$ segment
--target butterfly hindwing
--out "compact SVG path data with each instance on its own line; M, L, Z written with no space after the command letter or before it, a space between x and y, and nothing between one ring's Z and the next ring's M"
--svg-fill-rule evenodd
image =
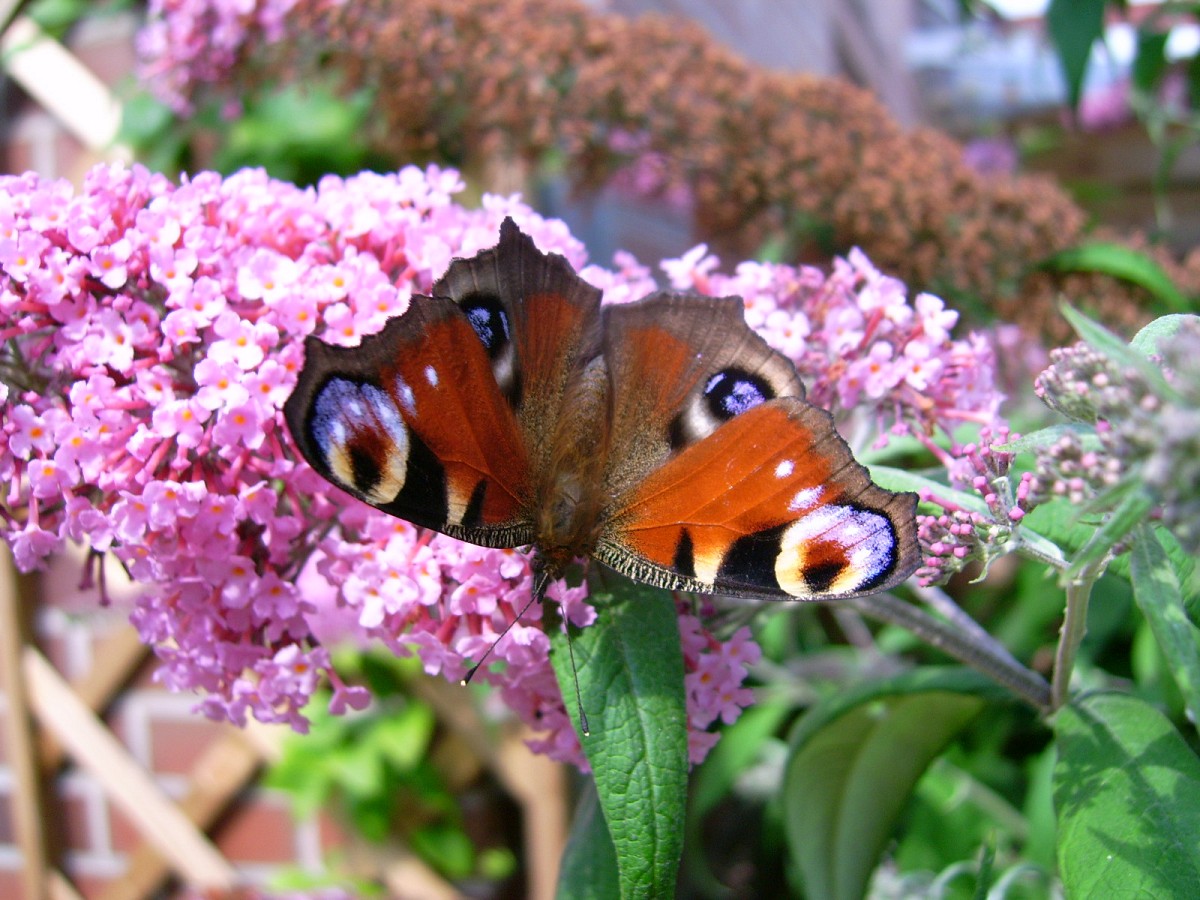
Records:
M730 419L709 436L683 449L641 480L627 495L618 499L595 555L607 564L634 577L669 587L742 596L807 599L854 595L884 589L910 575L918 561L914 523L915 495L891 493L873 484L834 429L828 414L793 397L760 404Z
M351 348L331 347L312 337L306 343L306 363L285 409L288 424L303 455L327 479L376 507L413 523L489 546L514 546L531 541L531 479L526 446L511 406L494 376L491 356L464 311L450 299L417 296L403 315L389 321L383 330Z

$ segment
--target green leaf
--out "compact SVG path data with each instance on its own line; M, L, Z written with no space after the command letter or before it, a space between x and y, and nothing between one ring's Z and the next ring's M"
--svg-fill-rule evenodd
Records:
M1184 698L1193 722L1200 722L1200 654L1197 650L1196 630L1185 611L1179 578L1154 530L1144 524L1136 530L1131 557L1131 578L1134 596L1169 664L1173 676Z
M987 698L1000 696L1000 690L981 674L959 669L929 669L912 672L890 681L868 685L815 708L801 720L790 739L791 752L785 775L782 796L786 832L791 855L801 874L807 896L844 900L861 898L898 817L927 766L983 707Z
M1175 335L1184 324L1189 321L1200 321L1200 317L1192 314L1171 314L1156 318L1141 329L1132 340L1130 346L1144 356L1148 357L1158 354L1161 342Z
M1168 720L1147 703L1127 695L1104 693L1079 697L1060 710L1054 721L1058 754L1054 775L1055 803L1058 815L1057 857L1064 889L1067 897L1194 897L1200 872L1200 762Z
M1046 12L1046 20L1048 31L1058 53L1063 70L1068 92L1068 103L1072 109L1077 109L1093 43L1102 37L1104 12L1107 0L1052 0Z
M1195 53L1188 59L1185 70L1185 74L1188 91L1188 98L1189 104L1192 109L1200 108L1200 53Z
M1099 443L1094 425L1072 422L1053 425L1021 436L996 448L1006 452L1013 453L1034 452L1052 447L1066 436L1075 436L1079 438L1085 449L1099 449Z
M1065 577L1069 579L1074 578L1088 566L1113 549L1115 545L1129 535L1146 517L1154 507L1154 500L1144 490L1137 489L1127 492L1117 507L1094 533L1085 545L1079 551Z
M436 727L436 718L432 710L427 704L413 700L381 719L376 725L373 739L378 741L379 750L398 771L407 772L415 768L425 757Z
M681 853L686 803L688 756L683 660L675 602L669 593L620 579L609 594L593 590L592 597L599 609L598 621L574 639L574 654L582 699L591 733L579 738L592 769L599 801L615 849L622 896L673 896ZM571 660L564 635L556 631L552 636L551 660L570 715L579 723Z
M415 830L408 838L413 850L440 872L451 879L461 879L471 875L475 867L475 847L464 831L456 825L447 823L431 823Z
M684 870L688 880L699 893L716 895L724 892L720 882L710 869L710 859L704 850L703 832L706 815L730 794L740 776L764 758L766 748L779 746L781 742L775 734L797 704L790 698L763 702L744 711L734 724L723 729L720 740L696 771L692 780L684 850Z
M1158 32L1139 30L1137 34L1137 46L1130 74L1132 86L1137 90L1147 93L1157 90L1167 69L1168 62L1166 52L1169 31Z
M894 491L926 492L969 511L987 514L988 509L982 498L978 494L966 492L952 487L944 483L908 470L873 464L870 469L872 479L882 487Z
M702 817L726 795L743 771L758 760L764 746L795 707L790 701L777 700L760 704L746 710L734 724L724 729L720 741L709 754L696 772L691 792L691 817L695 819Z
M893 491L925 492L933 498L985 516L989 515L989 510L982 497L977 494L963 491L910 471L884 466L871 466L871 476L879 485ZM1039 561L1052 563L1058 566L1063 565L1064 557L1061 549L1055 542L1038 531L1033 520L1028 518L1023 520L1017 532L1019 540L1015 546L1020 552Z
M1115 243L1098 241L1087 243L1058 252L1042 263L1042 267L1058 272L1081 272L1105 274L1131 283L1144 289L1168 311L1183 312L1191 308L1191 304L1165 271L1153 258L1138 250Z
M600 809L594 785L588 784L579 800L561 863L556 896L562 900L609 900L620 895L619 879L616 855L608 829Z

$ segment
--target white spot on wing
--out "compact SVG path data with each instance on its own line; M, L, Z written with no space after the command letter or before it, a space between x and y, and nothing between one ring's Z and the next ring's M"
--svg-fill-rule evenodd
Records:
M411 416L415 416L416 412L415 405L415 396L411 387L402 378L397 377L395 383L396 394L402 408Z
M776 478L781 479L787 478L794 472L795 466L793 460L783 460L776 466L774 474Z
M432 365L425 367L424 374L427 381L432 387L437 387L439 382L438 374L435 368Z
M788 504L789 511L793 512L797 512L811 508L818 502L823 492L823 487L817 486L803 489L797 492ZM779 475L777 468L776 473L777 477L784 477Z

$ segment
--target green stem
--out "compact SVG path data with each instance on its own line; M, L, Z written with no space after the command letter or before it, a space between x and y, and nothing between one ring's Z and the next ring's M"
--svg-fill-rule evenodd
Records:
M843 602L874 618L908 630L925 642L995 680L1041 711L1051 709L1051 688L1037 673L1021 665L991 635L968 634L887 593L849 599Z
M1056 654L1051 686L1051 709L1056 710L1065 704L1068 696L1070 680L1079 647L1086 633L1086 622L1092 588L1107 566L1107 555L1090 563L1067 583L1065 611Z

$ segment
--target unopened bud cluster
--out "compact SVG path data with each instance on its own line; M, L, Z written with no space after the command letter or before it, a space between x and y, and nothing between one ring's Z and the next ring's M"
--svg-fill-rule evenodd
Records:
M1032 493L1036 501L1060 497L1080 506L1132 479L1155 500L1158 516L1188 552L1200 552L1200 319L1188 317L1171 336L1162 338L1154 363L1162 369L1164 380L1156 385L1138 368L1122 365L1084 342L1051 353L1052 364L1038 379L1034 390L1047 405L1073 420L1094 426L1094 431L1067 432L1039 455Z

